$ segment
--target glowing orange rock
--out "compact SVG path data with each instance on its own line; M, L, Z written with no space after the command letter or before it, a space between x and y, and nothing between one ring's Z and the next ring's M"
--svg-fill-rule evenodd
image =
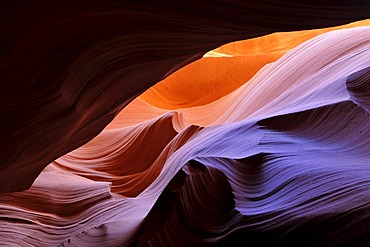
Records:
M192 63L177 71L142 94L139 98L154 106L166 109L172 109L186 108L204 105L212 102L230 93L251 79L261 68L267 64L275 61L285 54L290 50L300 44L316 36L330 31L370 25L370 20L364 20L345 25L314 30L275 33L261 37L230 43L222 46L208 53L202 58Z

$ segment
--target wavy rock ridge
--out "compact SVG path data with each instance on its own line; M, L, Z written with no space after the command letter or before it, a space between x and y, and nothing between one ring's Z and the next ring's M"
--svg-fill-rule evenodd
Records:
M23 49L6 49L9 60L1 65L5 76L2 110L1 175L2 193L0 197L0 227L1 245L13 246L211 246L283 244L293 246L365 246L369 243L370 197L370 29L368 20L340 27L291 33L273 34L220 47L194 63L170 75L178 68L201 56L208 50L232 40L254 37L277 31L306 29L341 24L366 17L369 4L354 0L349 7L326 8L323 4L302 5L282 1L277 4L260 3L223 2L154 6L150 4L86 2L72 4L67 0L39 8L23 2L20 6L6 5L4 18L15 24L4 24L10 31L3 43ZM9 29L29 20L22 36ZM164 80L139 97L134 98L160 79ZM265 16L275 16L280 22L272 28L273 19ZM27 50L29 54L23 61L20 57ZM16 74L10 72L21 63ZM282 19L287 12L296 14ZM185 89L175 89L182 82ZM122 25L126 21L139 25ZM51 53L63 48L64 53ZM260 19L258 28L253 22ZM56 12L62 6L66 11ZM40 30L25 39L33 31Z

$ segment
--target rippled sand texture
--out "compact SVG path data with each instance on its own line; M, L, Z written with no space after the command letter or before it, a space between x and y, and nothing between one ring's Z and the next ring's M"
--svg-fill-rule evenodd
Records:
M0 246L267 246L271 245L306 246L367 246L370 241L370 20L347 23L369 17L369 4L353 0L349 6L312 5L258 2L212 3L151 5L147 4L99 2L91 3L62 1L38 6L30 3L4 4L4 17L10 24L4 23L5 62L1 64L4 88L2 95L2 132L0 164ZM9 29L24 23L28 24L19 32ZM342 26L311 30L336 25ZM243 41L222 45L235 40ZM308 31L285 32L304 29Z

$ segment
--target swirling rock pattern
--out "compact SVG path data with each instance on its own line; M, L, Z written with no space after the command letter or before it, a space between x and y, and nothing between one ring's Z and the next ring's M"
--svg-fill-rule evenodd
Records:
M0 246L245 246L284 245L295 246L367 246L370 240L370 29L368 20L337 27L291 33L270 33L332 26L369 18L370 3L363 1L351 1L302 4L288 1L198 1L194 3L148 3L144 1L61 1L52 3L43 1L32 3L25 1L2 3L1 46L4 50L1 65L2 86L0 160ZM228 42L243 39L250 39L227 45L208 51ZM159 81L158 85L136 98L140 94ZM179 70L198 58L202 59Z
M333 5L329 2L309 5L286 1L277 2L261 1L197 1L197 3L178 3L168 2L160 4L143 1L77 1L62 0L54 3L43 1L32 3L28 1L6 1L2 3L1 14L2 18L1 27L2 32L1 45L3 51L1 66L2 85L1 96L1 135L0 150L4 153L0 157L1 169L0 173L1 183L0 192L20 191L29 188L39 173L53 160L89 141L101 131L127 103L146 89L184 65L198 58L208 51L230 41L250 38L273 32L307 29L336 25L368 17L370 4L361 0L351 1L342 6Z

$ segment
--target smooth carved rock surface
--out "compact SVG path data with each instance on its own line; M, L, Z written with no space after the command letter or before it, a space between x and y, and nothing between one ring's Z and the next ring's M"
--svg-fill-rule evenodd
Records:
M0 177L0 245L9 246L243 246L247 245L330 246L366 246L370 241L369 223L370 219L370 21L348 22L369 18L369 2L352 1L336 6L334 2L304 4L281 1L270 3L266 1L198 1L194 3L147 3L143 1L78 1L38 2L16 1L1 4L2 20L1 106Z
M369 17L370 4L360 0L348 1L342 6L337 6L337 1L328 1L324 3L299 4L287 1L272 2L266 1L198 1L194 3L183 3L173 2L153 3L146 1L75 1L63 0L51 3L47 1L28 2L19 0L1 2L1 46L2 50L1 63L0 117L1 121L0 192L20 191L29 188L37 176L50 162L86 143L103 130L120 110L141 93L182 66L201 57L205 53L227 42L251 38L278 31L290 31L339 25Z

